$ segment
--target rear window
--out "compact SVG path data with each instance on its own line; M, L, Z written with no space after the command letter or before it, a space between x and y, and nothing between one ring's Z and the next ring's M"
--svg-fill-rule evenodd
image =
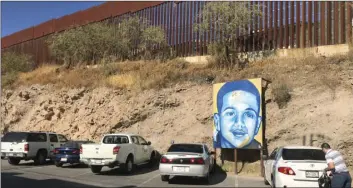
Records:
M26 142L28 137L28 133L22 132L10 132L8 133L7 133L3 136L2 141L5 142L22 142L22 141Z
M286 160L323 160L324 162L325 158L325 155L323 151L318 149L283 149L282 156L283 159Z
M129 143L128 138L127 136L113 135L107 135L109 136L105 136L103 140L103 143L106 144L125 144Z
M202 145L192 144L173 144L168 150L168 152L184 152L199 153L203 153L203 147Z

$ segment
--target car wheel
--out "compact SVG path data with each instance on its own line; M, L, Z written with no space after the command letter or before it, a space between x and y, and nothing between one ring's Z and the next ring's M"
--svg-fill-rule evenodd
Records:
M8 159L8 163L12 165L18 165L19 164L21 160L16 158L11 158L13 157L9 158Z
M168 181L169 181L169 175L161 175L161 180L165 182Z
M62 167L63 165L64 164L56 161L55 162L55 166L58 167Z
M43 151L38 151L36 158L34 160L35 164L42 165L46 163L47 154L46 151L42 150Z
M153 167L156 161L155 154L155 152L152 152L150 157L149 164L150 167Z
M92 166L90 167L92 172L95 173L100 173L102 169L102 166Z
M134 165L132 156L129 156L127 159L125 164L124 165L124 169L125 173L130 174L132 173L134 169Z
M272 175L271 180L272 186L270 187L275 188L276 187L275 184L275 182L273 177Z
M204 181L206 184L210 184L211 180L210 172L209 171L205 177L204 176Z

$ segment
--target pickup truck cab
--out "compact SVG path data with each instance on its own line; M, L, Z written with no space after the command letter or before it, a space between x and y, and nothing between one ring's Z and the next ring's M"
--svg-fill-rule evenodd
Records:
M60 134L49 132L8 132L2 137L1 146L1 154L2 158L7 158L10 165L18 165L21 160L29 161L30 160L34 160L35 163L41 165L45 163L47 159L51 159L54 155L53 151L55 147L59 147L67 142L66 137Z
M90 166L92 173L100 173L102 168L105 166L112 168L118 166L123 169L126 173L131 173L136 165L147 163L154 164L156 157L156 153L151 145L151 142L147 142L144 138L138 135L132 134L108 134L103 136L101 140L100 144L82 144L80 150L80 161Z

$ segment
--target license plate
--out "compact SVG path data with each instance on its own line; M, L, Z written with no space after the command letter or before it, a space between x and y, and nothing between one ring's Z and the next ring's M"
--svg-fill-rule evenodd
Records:
M100 160L92 160L92 163L99 164L103 161Z
M305 173L307 178L318 178L319 176L319 172L315 171L306 171Z
M67 160L67 158L61 158L62 163L63 162L66 162Z
M173 171L176 172L185 172L186 170L186 168L184 167L173 167Z

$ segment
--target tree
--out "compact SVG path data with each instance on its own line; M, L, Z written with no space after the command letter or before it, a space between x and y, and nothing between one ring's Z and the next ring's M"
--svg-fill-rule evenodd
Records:
M211 50L211 55L213 55L212 53L217 54L222 58L221 61L225 61L225 63L231 63L230 51L233 50L231 47L232 42L236 39L238 33L246 34L248 26L251 22L255 20L256 16L261 16L261 11L259 6L252 5L248 2L224 2L226 1L216 2L208 2L203 9L197 17L202 19L201 23L195 25L195 30L203 32L208 31L212 28L217 28L218 32L222 35L222 40L216 39L216 42L211 44L208 48Z
M146 60L150 60L155 58L158 59L164 59L168 52L168 48L167 50L168 45L166 41L164 31L162 28L158 27L149 26L142 32L141 41L139 47L144 53L144 59ZM155 52L157 48L157 55Z

